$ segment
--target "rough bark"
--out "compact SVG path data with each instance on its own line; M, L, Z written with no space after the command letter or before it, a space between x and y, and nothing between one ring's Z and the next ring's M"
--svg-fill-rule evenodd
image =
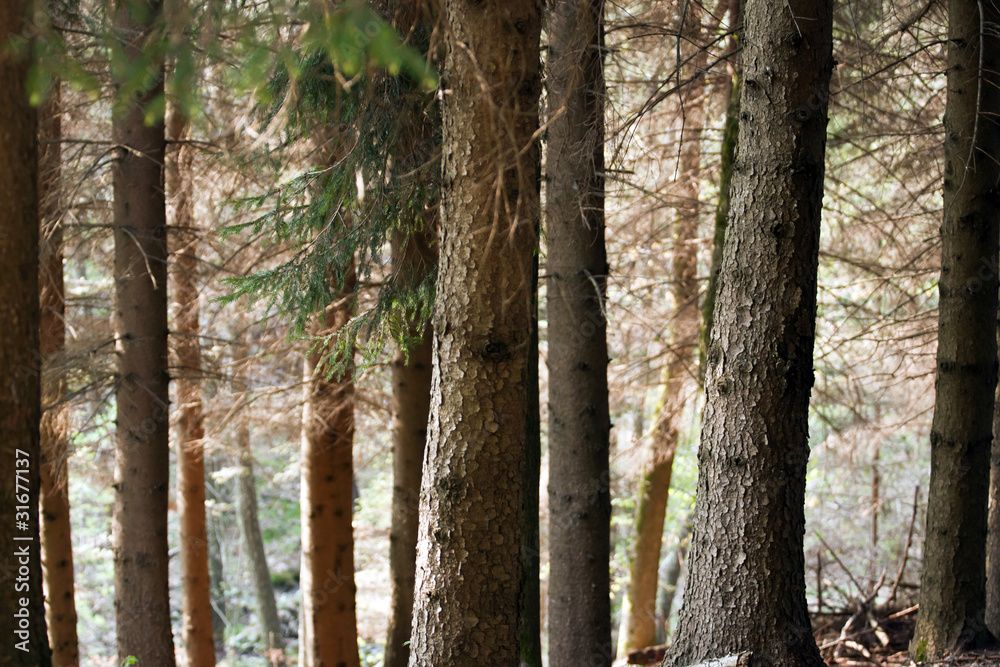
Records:
M238 511L239 526L245 551L250 564L261 634L260 645L264 651L281 651L272 655L283 662L285 642L268 565L258 517L258 507L249 422L248 407L244 404L238 414L235 426L234 440L240 471L236 486L236 503ZM240 340L234 347L234 356L242 361L233 376L233 391L240 403L244 403L247 390L246 361L248 355L245 340Z
M641 482L636 515L636 540L634 556L631 562L618 653L624 656L629 650L655 645L657 632L656 598L663 530L672 475L672 469L685 408L698 375L696 369L701 314L698 308L699 280L697 275L701 140L705 116L704 109L705 79L697 74L681 100L685 114L677 182L672 191L677 203L671 276L671 290L676 310L670 324L668 339L670 358L663 370L663 388L650 448L650 462ZM681 31L693 45L701 42L701 16L690 6L685 14ZM701 49L694 57L694 72L704 71L707 52Z
M1000 109L1000 40L994 27L1000 20L1000 9L992 3L972 0L950 0L949 15L944 198L935 410L931 430L931 470L919 613L910 652L918 660L941 657L951 651L993 640L985 626L985 563L990 452L997 371L996 316L997 312L998 204L997 189L1000 167L986 156L1000 154L1000 127L995 118Z
M154 65L152 88L133 99L113 119L113 139L117 148L113 167L115 260L114 275L116 288L115 323L117 370L116 402L117 416L113 522L116 628L119 661L134 655L141 665L172 667L175 663L168 594L168 554L167 513L169 486L167 292L167 245L163 167L166 147L163 120L147 125L144 111L163 91L163 63ZM139 60L145 42L158 22L162 7L159 1L149 2L141 24L137 20L132 3L122 0L115 6L115 26L128 62Z
M193 667L215 667L214 637L212 629L211 588L209 571L204 450L204 418L201 391L201 364L198 279L199 273L198 247L199 237L193 213L191 182L194 152L182 142L186 137L187 122L182 113L174 110L171 119L170 135L177 144L172 157L166 164L167 193L174 199L173 227L171 231L172 277L174 309L172 330L178 405L176 419L178 506L179 511L183 642L188 666Z
M519 665L518 637L522 580L522 540L528 356L530 340L531 272L537 214L536 182L541 4L538 0L445 1L443 27L447 45L443 84L452 92L443 101L441 245L434 314L433 390L420 503L420 521L410 665L509 667Z
M305 366L306 402L303 413L301 473L302 550L301 587L303 597L301 622L306 637L300 639L300 661L303 667L358 667L359 661L355 596L352 512L354 409L353 369L349 368L342 377L326 378L326 369L322 359L325 349L320 347L308 354ZM334 334L349 321L356 278L351 271L336 302L328 306L322 335Z
M604 155L603 0L561 0L553 5L550 21L550 52L548 61L549 137L547 160L547 296L549 399L549 529L550 559L548 619L549 635L549 665L555 667L579 664L608 665L612 662L609 559L610 555L609 415L607 375L606 308L607 261L604 237Z
M47 606L46 617L53 664L59 667L75 667L79 662L68 479L68 428L65 401L67 389L66 377L60 362L65 349L65 290L63 272L63 231L59 198L61 170L61 99L58 82L51 97L41 106L39 130L40 139L39 188L41 231L40 267L41 297L41 352L45 370L42 388L43 413L40 427L42 460L41 473L42 558Z
M0 338L0 456L0 540L4 552L0 558L0 665L51 665L51 655L47 638L43 596L38 511L41 458L39 426L41 415L41 363L39 329L39 231L37 115L28 103L27 80L30 62L6 48L0 49L0 202L0 261L6 274L0 284L0 316L4 324ZM6 44L12 36L19 34L26 18L30 18L30 2L14 0L0 4L0 44Z
M384 660L385 667L406 667L409 661L409 641L412 628L413 594L415 579L420 485L429 411L432 373L432 329L429 325L420 332L421 340L406 352L399 350L392 359L392 373L394 408L393 433L393 488L389 562L392 587L391 610ZM433 237L427 233L415 233L406 238L394 238L393 257L394 270L407 285L415 286L432 268L435 258L430 246Z
M985 621L989 630L995 637L1000 636L1000 396L995 396L993 424L993 441L991 447L989 499L988 504L988 530L986 554L986 600ZM998 347L1000 347L1000 323L998 323L997 331ZM996 390L1000 394L1000 382Z
M808 405L813 379L812 356L815 332L816 288L829 82L832 68L832 1L791 0L787 4L753 0L745 5L740 137L731 189L732 201L706 373L707 397L699 455L699 473L689 574L675 642L666 660L677 666L750 650L758 667L820 666L822 661L811 633L805 598L803 546L805 473L808 457Z

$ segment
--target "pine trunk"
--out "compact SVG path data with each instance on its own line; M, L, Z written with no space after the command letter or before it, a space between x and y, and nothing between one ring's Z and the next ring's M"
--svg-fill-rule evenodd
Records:
M429 411L432 369L432 329L428 326L423 330L420 342L409 349L408 354L400 349L392 359L392 374L394 406L393 437L393 487L389 561L392 584L391 611L384 661L385 667L406 667L409 661L409 641L412 628L413 594L415 579L420 485ZM407 238L394 238L393 255L394 269L408 286L415 287L432 267L435 258L430 246L432 236L428 233L413 233Z
M731 191L732 201L711 340L707 354L706 395L689 574L675 642L667 660L681 666L750 650L756 667L818 667L823 663L812 636L805 598L803 545L805 476L808 457L808 407L813 378L812 356L815 331L817 265L822 204L828 92L832 65L832 1L793 0L783 4L754 0L744 7L743 72L740 133Z
M305 637L300 640L300 663L305 667L358 667L360 663L357 639L352 516L354 404L353 368L348 368L343 377L327 379L323 361L324 347L308 353L305 368L306 402L303 415L301 471L302 550L301 588L303 596L302 623ZM356 278L351 272L337 301L328 307L322 335L333 335L349 321Z
M172 238L174 320L173 326L177 400L178 492L182 592L183 600L182 621L184 646L188 667L215 667L215 650L212 628L211 587L209 571L204 450L204 421L201 391L201 364L198 279L199 271L198 248L199 238L193 215L191 198L192 150L181 142L186 138L187 122L180 112L174 111L171 121L171 135L176 144L173 159L167 162L167 193L175 199Z
M144 112L163 91L162 63L153 73L155 82L151 89L130 101L125 110L113 118L113 135L117 154L113 168L116 307L117 415L113 524L116 626L119 661L135 656L140 665L174 666L175 662L168 593L168 539L167 512L169 488L167 270L167 247L163 165L166 147L163 120L148 124ZM121 44L130 63L139 60L145 43L158 21L163 6L157 1L150 2L144 23L137 23L131 2L121 0L115 8L117 33L128 40Z
M996 185L1000 178L1000 166L987 156L1000 154L1000 126L995 119L1000 110L1000 40L994 28L1000 20L1000 8L989 2L950 0L949 15L944 200L935 409L931 434L931 472L920 598L920 610L910 650L916 660L937 659L958 648L973 647L993 638L985 627L986 583L985 564L990 453L997 372L997 343L996 339L998 234Z
M522 586L521 625L519 647L521 667L542 667L542 656L541 633L542 626L540 566L540 501L541 435L539 381L538 256L537 251L534 256L531 278L532 284L532 299L530 308L531 334L527 354L527 398L523 508L524 513L522 533ZM540 174L538 183L540 191Z
M236 486L236 501L240 529L244 549L250 564L261 634L260 646L263 650L281 652L274 655L283 662L285 642L268 565L258 517L258 503L252 453L248 411L245 395L247 391L246 365L247 351L245 341L241 340L234 348L234 356L242 361L234 372L233 389L242 407L238 414L234 437L240 471Z
M30 62L17 55L13 49L0 47L0 164L0 264L5 270L4 280L0 281L0 316L4 324L0 338L0 444L0 540L4 550L0 570L0 632L0 665L51 666L51 655L47 638L42 580L39 516L41 454L39 428L41 413L41 376L39 289L39 228L37 114L28 101L27 81ZM31 16L31 2L14 0L0 3L0 44L6 44L12 36L22 34L22 28Z
M651 461L641 483L637 509L635 554L631 566L618 653L624 655L631 650L655 645L658 628L656 609L657 583L663 532L674 460L684 411L698 377L695 371L700 327L698 263L698 225L700 212L701 140L705 117L704 108L705 86L704 75L696 75L682 99L684 114L677 185L673 188L674 199L678 202L672 259L671 288L676 311L670 325L669 344L670 358L663 371L663 391L650 447ZM701 16L690 6L685 14L681 31L692 45L701 44ZM704 70L707 51L701 50L694 56L695 72Z
M53 664L58 667L75 667L79 661L68 481L68 429L65 402L67 389L65 373L61 365L65 347L65 290L63 272L63 230L59 200L61 172L61 100L59 84L55 82L53 94L40 109L40 163L39 194L42 241L40 253L41 311L41 352L46 371L43 377L42 394L41 449L43 463L41 467L42 555L47 605L46 617Z
M443 22L448 51L444 67L445 87L452 91L443 100L443 163L441 245L434 314L433 390L420 503L420 520L410 665L442 667L516 667L519 663L520 606L522 589L522 541L528 360L531 331L531 272L538 207L536 182L541 4L538 0L490 0L477 4L459 0L445 0Z
M609 558L610 554L609 415L607 373L606 310L607 261L604 234L604 155L603 0L559 0L552 8L548 67L549 137L547 160L547 300L549 392L549 509L550 513L549 638L549 666L558 667L578 664L582 655L588 665L610 665L612 660Z

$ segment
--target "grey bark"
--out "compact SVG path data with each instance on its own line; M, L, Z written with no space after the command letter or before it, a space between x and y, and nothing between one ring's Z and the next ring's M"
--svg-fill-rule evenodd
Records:
M489 0L475 4L459 0L444 2L443 26L448 52L444 67L444 86L450 90L443 103L441 245L434 314L434 368L431 413L420 502L420 521L410 665L511 667L519 664L518 640L522 578L522 527L532 259L538 203L535 196L536 132L538 128L540 4L537 0Z
M950 0L949 15L944 197L935 409L931 430L931 469L920 598L920 609L910 651L915 660L938 658L953 650L983 645L993 639L985 624L986 592L985 565L990 456L997 371L996 319L997 315L998 202L997 191L1000 169L995 161L984 156L1000 154L1000 128L995 117L1000 111L1000 40L994 27L1000 22L1000 9L994 3L971 0Z
M740 134L731 191L732 200L706 375L707 394L699 456L699 474L688 579L675 643L665 661L674 665L687 665L718 656L750 651L758 666L817 667L823 663L811 633L805 598L803 547L805 474L808 455L808 403L813 380L812 356L815 330L816 287L829 82L832 69L832 0L751 1L744 8L744 39Z
M549 632L549 666L610 665L612 660L609 558L610 554L609 416L607 374L606 309L607 260L604 238L604 155L603 0L560 0L553 5L550 21L550 49L548 68L549 140L547 158L547 295L549 394L549 527L550 561L548 622Z

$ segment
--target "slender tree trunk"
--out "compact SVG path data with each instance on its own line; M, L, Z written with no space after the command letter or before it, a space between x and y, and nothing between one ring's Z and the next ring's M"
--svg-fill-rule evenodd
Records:
M211 587L212 619L213 635L217 658L225 654L225 632L227 621L226 612L225 575L222 547L219 537L219 533L222 529L223 522L216 513L208 513L207 518L207 526L209 546L209 564ZM207 452L207 496L216 501L222 501L224 494L220 493L215 483L208 482L219 469L218 455Z
M740 138L732 184L732 203L706 373L707 397L699 455L699 476L688 577L676 640L666 661L681 666L750 650L756 667L817 667L823 663L811 633L805 597L803 546L805 474L808 457L808 405L813 379L812 356L815 332L816 288L829 82L832 69L832 2L828 0L789 0L788 4L751 0L744 8L743 87Z
M1000 21L1000 9L994 3L971 0L950 0L949 23L944 200L935 412L931 432L931 472L920 596L920 610L910 651L915 660L936 659L956 649L977 646L993 639L985 625L985 564L990 453L997 372L997 343L996 339L998 234L996 185L1000 178L1000 165L985 156L1000 154L1000 127L995 116L1000 112L1000 40L995 27Z
M360 663L357 641L352 512L354 409L353 369L349 368L342 378L325 379L323 349L310 352L305 363L306 401L303 415L301 471L302 517L302 555L301 586L303 595L302 614L305 637L300 646L300 661L303 667L357 667ZM352 272L347 278L338 300L327 308L324 335L334 334L349 321L356 278Z
M406 667L409 661L409 641L412 628L413 592L415 581L419 499L421 475L429 412L432 371L432 329L428 326L421 332L414 330L413 334L421 333L420 342L406 352L399 350L392 361L393 394L395 410L393 425L393 488L389 562L392 582L391 612L384 661L385 667ZM393 266L402 281L411 288L419 284L432 268L435 258L430 246L433 236L426 231L395 238L393 246Z
M244 404L238 414L235 425L234 440L240 471L236 486L236 503L238 511L239 525L245 551L250 564L261 634L260 644L264 651L280 651L276 656L280 662L284 660L285 639L280 620L260 527L249 423L248 408L245 404L248 387L246 364L248 352L245 340L240 339L234 347L234 357L243 361L236 364L232 384L236 400Z
M410 665L442 667L512 667L519 664L520 605L522 590L522 540L526 421L531 315L531 272L538 207L536 182L541 4L538 0L492 0L475 6L463 0L445 0L443 30L448 48L443 77L452 93L443 100L443 161L441 245L434 314L434 369L431 411L420 506L420 522Z
M547 164L548 184L547 228L548 278L549 459L550 563L549 590L549 666L578 665L582 655L587 665L610 665L612 658L609 560L610 556L609 416L607 374L606 301L607 261L604 238L604 155L603 0L561 0L553 6L550 27L550 54L548 62L548 98L551 105Z
M154 65L155 84L113 118L113 134L117 155L113 169L116 306L117 408L117 444L115 462L115 500L113 514L116 628L119 661L134 655L141 665L171 667L175 664L168 593L168 561L167 510L169 486L167 291L167 249L163 168L165 148L163 120L147 124L145 110L163 91L163 63ZM131 2L120 0L115 6L115 23L128 62L136 62L163 9L158 0L149 1L143 23L138 23Z
M41 309L41 355L47 371L43 377L42 394L41 447L43 463L41 467L42 551L47 608L46 615L53 665L60 667L75 667L79 662L68 481L68 430L66 408L66 376L61 364L65 346L65 291L63 275L63 231L59 199L61 171L61 96L56 82L53 94L40 108L40 155L39 194L42 241L40 253Z
M39 228L37 114L29 104L27 86L29 61L7 48L0 48L0 161L0 266L4 267L5 277L0 283L0 316L4 324L0 338L0 468L0 541L3 549L0 564L0 665L51 666L51 657L46 631L39 536L39 507L41 457L39 427L41 416L41 374L39 290ZM0 44L6 44L11 37L21 34L26 21L31 19L31 2L12 0L0 4Z
M525 447L525 466L523 502L524 520L522 536L522 584L521 627L519 645L521 667L542 667L541 627L540 534L540 489L541 449L539 377L538 280L539 257L536 251L533 259L532 280L532 300L530 308L531 333L527 356L527 401ZM538 182L540 192L540 172Z
M172 239L174 317L173 324L177 395L178 501L180 520L180 546L183 607L183 641L189 667L215 667L215 650L212 630L211 587L209 572L204 451L204 421L201 391L201 364L198 279L199 271L198 248L199 241L191 198L192 150L179 142L172 159L167 162L167 191L174 199ZM176 143L186 139L187 121L180 112L174 111L171 118L171 136Z
M697 271L701 144L704 121L705 77L696 73L704 70L707 53L702 49L695 57L695 78L683 99L684 116L678 182L673 190L678 203L672 259L672 292L676 310L671 322L669 341L671 356L663 371L663 391L650 447L651 461L641 483L637 509L635 554L631 562L628 589L619 641L619 655L625 655L628 651L656 644L657 626L656 606L657 584L663 532L674 460L685 407L698 376L695 370L700 327L700 313L698 307L699 282ZM681 30L687 40L696 45L701 43L701 16L689 5Z

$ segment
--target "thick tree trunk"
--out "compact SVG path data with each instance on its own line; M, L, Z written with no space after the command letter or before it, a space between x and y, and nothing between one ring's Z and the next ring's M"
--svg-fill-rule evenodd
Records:
M268 565L258 517L258 507L249 422L248 407L244 404L236 419L234 438L240 471L236 486L236 500L240 530L246 555L250 563L261 636L260 645L264 651L281 651L275 656L282 662L284 658L285 637L283 633ZM234 356L243 362L234 364L233 389L239 403L244 403L247 390L246 368L247 350L245 341L241 340L234 347Z
M518 638L522 581L522 542L528 355L530 343L531 272L537 216L536 180L541 4L538 0L489 0L475 5L462 0L445 0L443 23L448 49L443 78L452 93L444 97L442 216L441 246L434 313L434 369L431 413L420 502L420 522L410 665L442 667L513 667L519 664Z
M429 411L432 373L432 329L428 326L423 330L420 342L406 352L399 350L392 360L392 375L394 404L393 439L393 487L389 561L392 584L391 611L384 661L385 667L406 667L409 661L409 641L412 628L413 594L415 579L420 484ZM411 234L406 238L394 238L393 253L394 270L407 285L415 287L430 270L436 260L430 246L432 235L424 232Z
M12 49L0 48L0 202L0 264L6 275L0 283L0 316L4 324L0 338L0 471L0 541L4 552L0 558L0 665L48 666L52 662L47 638L42 580L38 506L41 486L40 469L42 465L39 430L41 414L41 361L39 331L39 229L37 115L29 104L27 86L29 60L21 58ZM31 2L14 0L0 4L0 45L19 33L31 14Z
M182 143L177 143L172 160L167 161L167 193L174 198L173 228L171 232L174 313L173 327L177 393L178 501L180 520L180 545L183 609L183 643L189 667L215 667L215 651L212 627L211 586L209 573L204 452L204 421L201 391L201 365L198 280L199 270L198 250L199 238L192 210L191 190L192 150ZM170 134L175 143L186 139L187 121L180 112L173 111Z
M355 593L352 512L354 409L353 369L349 367L343 377L326 380L326 370L322 360L324 348L309 353L305 366L306 402L303 415L301 471L302 551L301 587L303 596L302 613L304 636L300 644L300 663L305 667L359 667ZM337 302L328 306L323 335L334 334L349 321L356 278L352 272L347 278Z
M550 53L548 62L549 138L547 161L548 188L547 225L547 296L549 395L549 463L550 561L548 621L550 667L577 665L583 655L588 665L610 665L612 660L609 558L610 554L609 415L607 375L606 308L607 261L604 236L604 155L603 0L561 0L554 4L550 21Z
M1000 154L1000 128L995 115L1000 112L1000 40L994 28L1000 20L1000 10L994 3L971 0L951 0L949 7L948 89L946 115L945 170L936 395L931 437L931 475L921 585L920 610L910 651L915 660L938 658L955 649L973 646L992 639L985 625L985 564L990 451L997 372L997 343L996 339L998 234L996 185L1000 178L1000 166L987 156Z
M156 83L113 118L113 134L117 155L113 169L116 306L117 418L113 522L116 626L119 661L135 656L141 665L171 667L175 664L168 593L168 557L167 512L169 485L167 293L167 248L163 168L165 141L163 121L146 124L145 110L163 91L162 63L153 73ZM137 23L131 2L120 0L115 8L117 28L128 62L136 62L162 11L160 1L150 1L144 23Z
M676 311L672 319L668 338L671 356L663 372L663 390L650 448L651 460L641 483L636 516L636 540L634 557L630 564L630 573L619 643L619 656L631 650L656 644L657 628L656 601L663 529L668 501L674 459L685 408L698 376L695 370L701 321L698 306L699 280L697 275L701 142L704 118L705 78L697 73L704 70L707 52L701 49L694 57L694 79L681 101L685 115L677 183L673 190L677 205L672 263L671 288ZM692 45L701 44L701 15L689 6L681 31Z
M53 94L40 109L40 130L39 197L42 241L40 253L41 311L41 352L46 368L42 388L41 450L43 463L41 467L42 553L47 606L46 617L53 664L58 667L75 667L79 661L68 481L68 430L66 408L66 377L61 365L65 344L65 290L63 274L63 231L59 199L61 171L61 96L56 82Z
M832 1L791 0L786 4L754 0L746 3L740 138L732 184L732 200L712 336L707 357L707 397L699 455L699 473L689 574L675 643L667 660L677 666L750 650L757 666L814 667L823 664L810 629L805 597L803 548L805 475L808 456L808 403L813 380L812 353L814 344L817 272L829 82L832 69Z
M540 501L541 435L539 382L538 275L539 259L537 251L533 259L530 315L531 319L531 334L527 354L527 397L523 507L524 515L522 533L522 586L521 625L519 647L521 667L542 667L541 630L542 626L540 566ZM540 172L537 188L536 192L540 192Z

